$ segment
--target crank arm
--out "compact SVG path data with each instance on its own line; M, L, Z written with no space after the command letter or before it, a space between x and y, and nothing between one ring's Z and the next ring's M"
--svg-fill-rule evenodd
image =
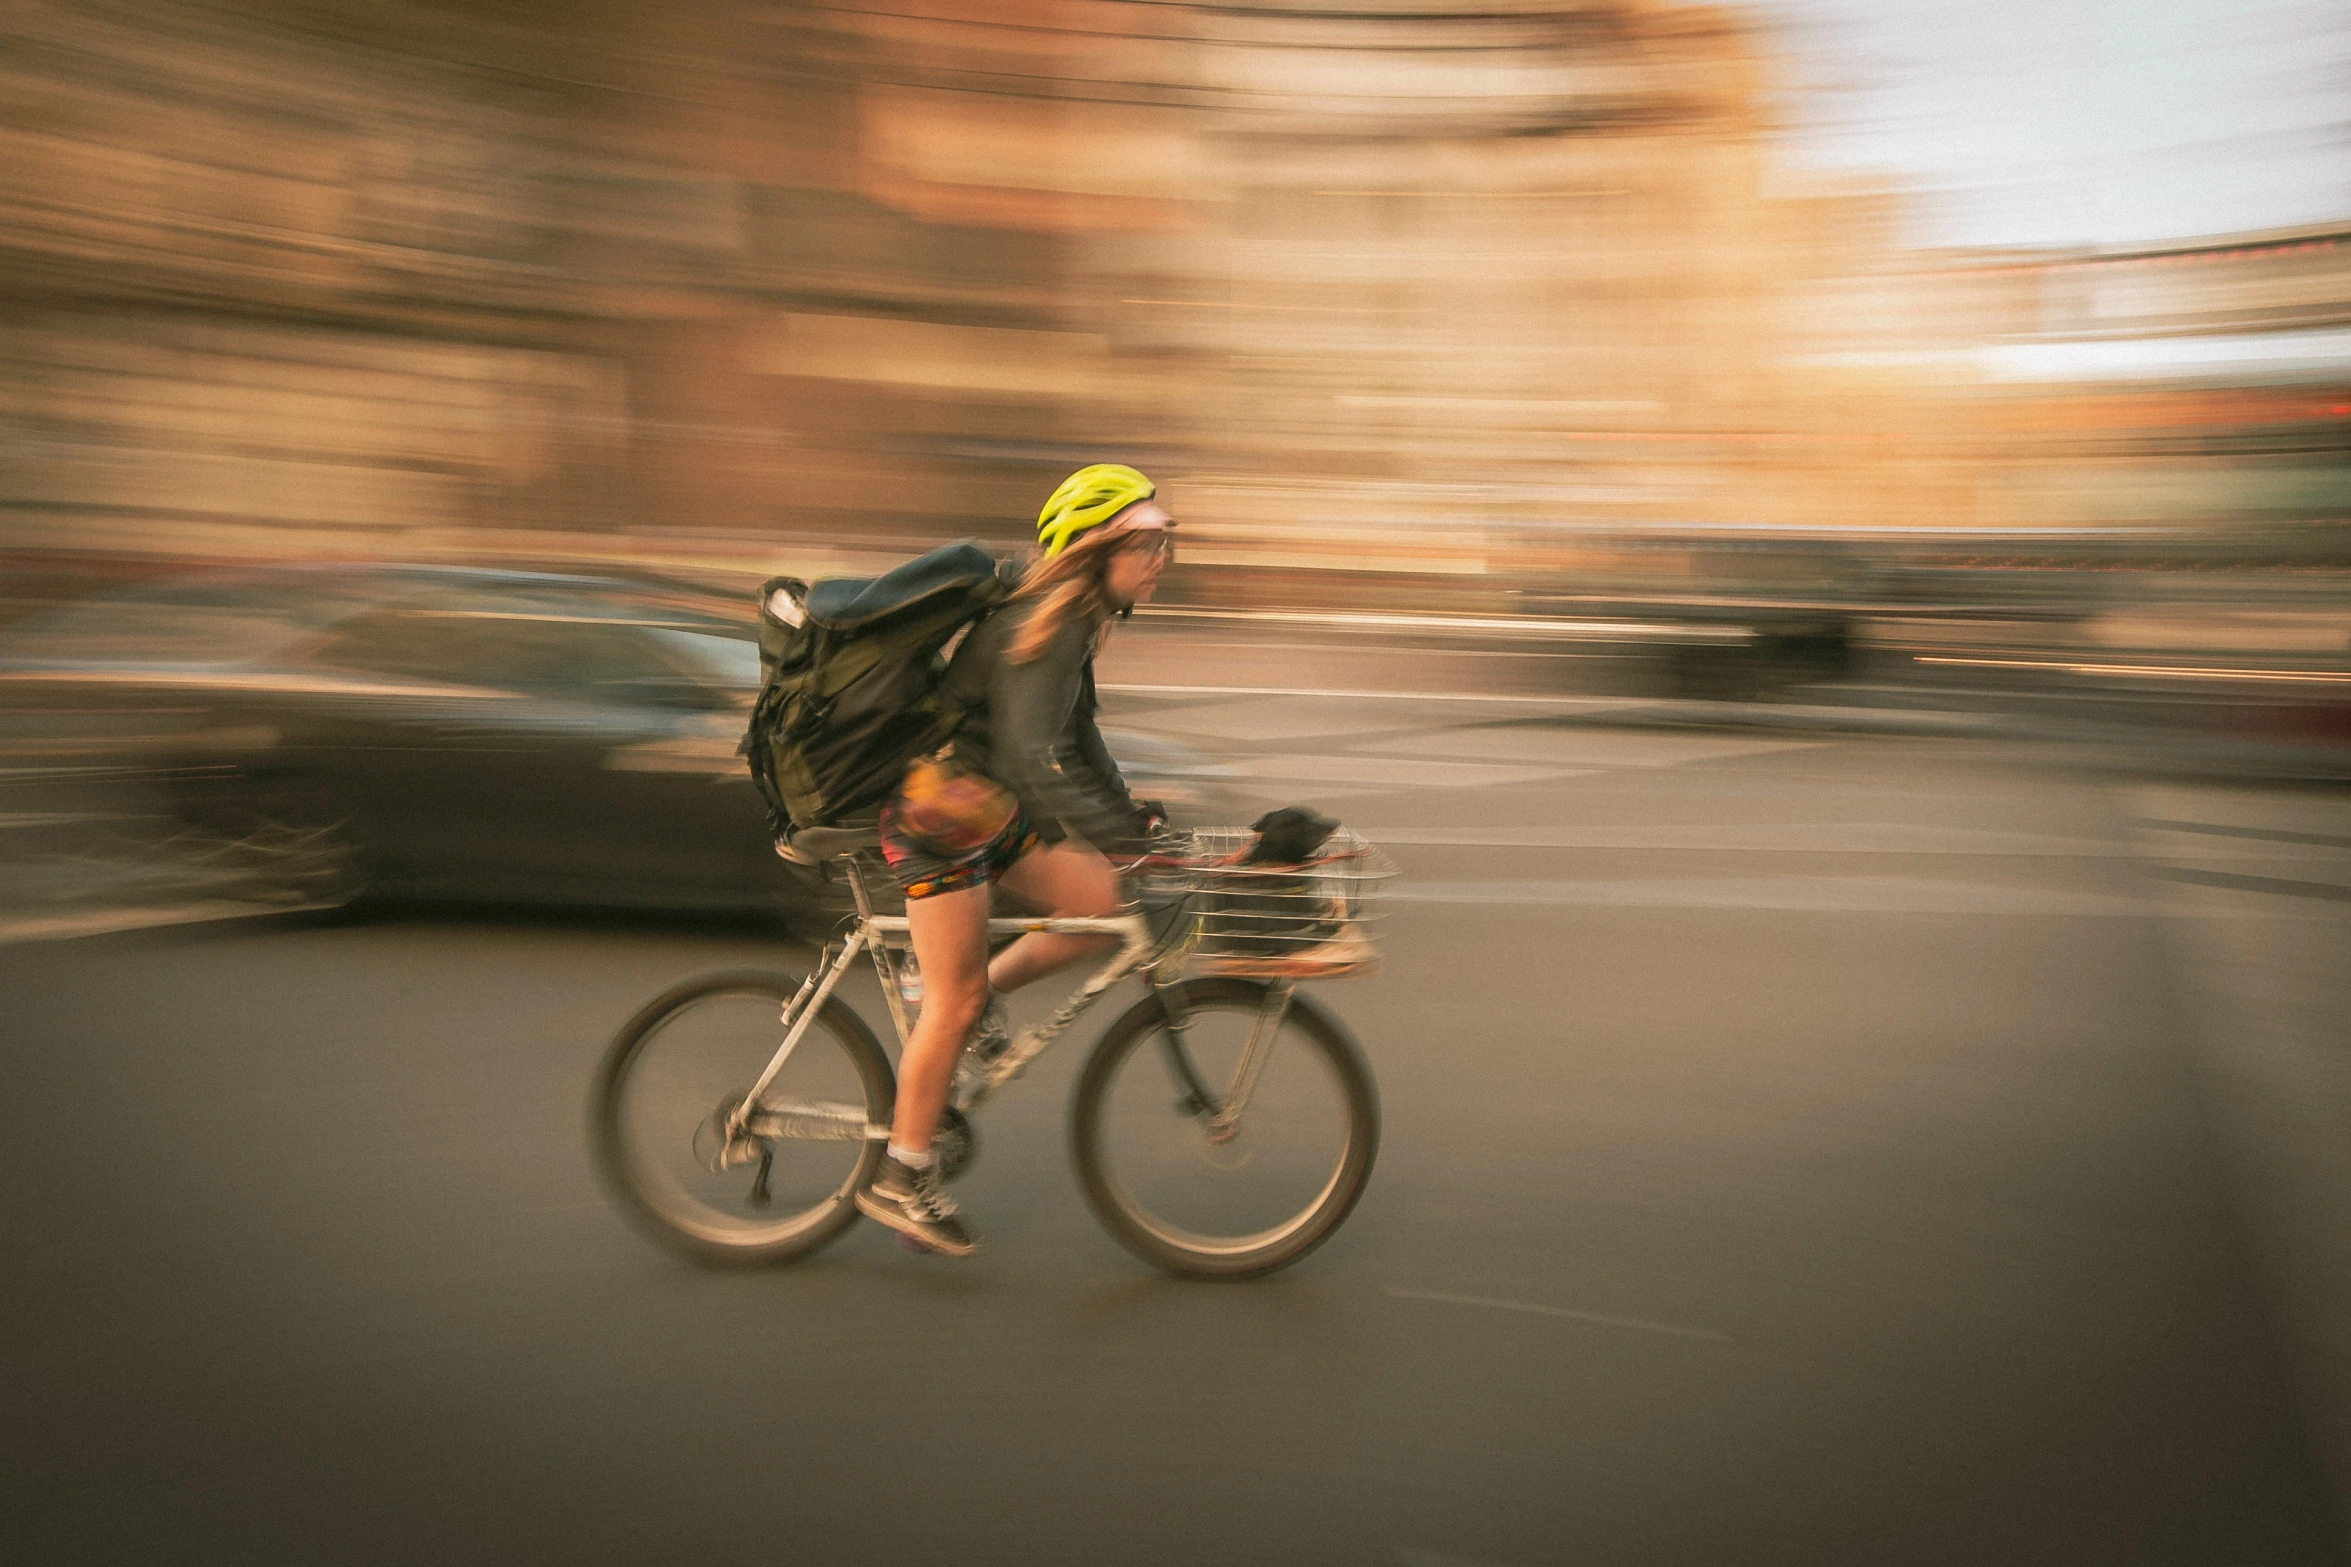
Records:
M746 1135L767 1140L861 1141L887 1141L891 1128L868 1123L862 1106L839 1102L802 1100L786 1098L766 1102L747 1117L744 1128Z

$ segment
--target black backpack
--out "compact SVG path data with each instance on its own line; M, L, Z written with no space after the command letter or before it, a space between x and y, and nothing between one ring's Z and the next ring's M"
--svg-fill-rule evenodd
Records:
M950 646L1011 594L1018 572L969 541L930 551L874 579L825 578L812 586L791 576L772 579L760 590L762 684L738 753L745 757L779 839L807 827L839 825L879 807L912 760L944 746L965 714L940 691Z

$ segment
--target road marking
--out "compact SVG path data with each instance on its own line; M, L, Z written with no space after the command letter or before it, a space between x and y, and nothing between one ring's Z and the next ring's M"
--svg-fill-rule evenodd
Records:
M1351 785L1376 785L1394 788L1425 787L1473 788L1541 782L1592 770L1546 766L1508 765L1484 762L1329 755L1272 755L1245 758L1248 775L1256 779Z
M1663 640L1678 643L1711 643L1745 645L1755 640L1755 633L1746 626L1685 622L1408 615L1354 612L1222 609L1169 606L1138 607L1136 614L1146 619L1218 620L1368 630L1400 630L1417 633L1465 632L1502 635L1530 640Z
M1497 726L1451 727L1440 733L1395 735L1365 739L1346 745L1348 753L1450 758L1454 760L1578 767L1625 768L1663 767L1741 759L1821 747L1826 741L1681 732L1674 733L1582 726L1509 724Z
M2163 879L2230 890L2324 900L2351 902L2351 886L2173 866L2152 867L2152 874Z
M1726 1344L1732 1341L1725 1335L1707 1330L1651 1321L1508 1300L1390 1287L1384 1292L1392 1297L1448 1304L1504 1310Z
M1424 882L1405 879L1383 895L1398 903L1707 909L1895 915L2031 916L2141 918L2165 912L2155 903L2138 898L2029 887L1898 877L1783 876L1738 878L1687 877L1632 880L1519 880Z
M1520 646L1503 648L1422 647L1409 650L1416 667L1433 670L1438 661L1504 661L1526 666L1558 657L1552 649ZM1249 639L1231 635L1187 637L1181 646L1186 654L1198 654L1212 650L1219 654L1272 654L1315 653L1327 650L1317 644L1289 640ZM1575 655L1586 663L1630 661L1637 654L1584 650ZM1111 653L1114 668L1123 668L1127 659L1139 664L1154 662L1128 650Z
M2134 823L2139 827L2163 831L2214 835L2290 844L2351 849L2351 836L2293 831L2224 824L2138 818Z
M1147 695L1206 695L1307 697L1341 699L1428 701L1467 703L1534 704L1583 711L1605 711L1645 705L1640 699L1551 697L1540 696L1300 687L1262 687L1211 685L1101 683L1099 691Z
M1529 705L1559 709L1562 715L1617 713L1642 722L1660 725L1710 727L1719 725L1969 737L1999 734L2003 723L1992 715L1913 710L1651 698L1551 697L1532 695L1427 692L1291 686L1277 687L1099 682L1097 691L1148 696L1285 696L1329 699Z
M2351 671L2280 671L2234 667L2193 667L2080 662L2044 659L2008 659L1918 655L1914 661L1922 664L1977 667L2061 670L2072 674L2321 684L2351 681Z
M1458 727L1499 716L1494 709L1432 713L1428 708L1395 707L1369 708L1363 705L1310 699L1253 697L1210 702L1188 700L1153 711L1123 714L1130 722L1188 738L1322 744L1333 737L1365 737L1382 733L1415 733L1428 727L1432 716L1447 721L1446 727ZM1500 716L1524 717L1522 710L1504 710ZM1537 715L1554 721L1570 716L1563 713Z
M2136 859L2132 847L2090 839L1991 829L1950 828L1905 824L1753 823L1737 825L1588 826L1516 828L1359 828L1362 837L1382 846L1419 846L1774 853L1966 855Z

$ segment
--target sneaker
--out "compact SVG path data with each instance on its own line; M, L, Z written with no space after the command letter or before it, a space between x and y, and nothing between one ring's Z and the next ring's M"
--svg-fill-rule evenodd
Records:
M952 1257L969 1257L977 1248L976 1239L957 1215L957 1206L944 1189L938 1162L918 1171L886 1154L873 1183L855 1196L859 1211L935 1252Z

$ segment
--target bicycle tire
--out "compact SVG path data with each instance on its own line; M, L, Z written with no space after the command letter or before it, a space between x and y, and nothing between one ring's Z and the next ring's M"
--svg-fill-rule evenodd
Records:
M661 1180L634 1146L636 1111L644 1111L654 1145L666 1150L668 1164L709 1172L713 1191L727 1190L726 1170L715 1169L695 1150L726 1106L727 1082L738 1103L782 1038L777 1023L742 1034L738 1049L731 1018L716 1041L727 1057L679 1088L646 1081L648 1054L697 1009L722 1000L739 1000L775 1019L801 988L801 977L774 971L734 970L687 979L650 1001L619 1031L604 1055L591 1094L590 1133L600 1176L625 1215L650 1237L704 1263L747 1266L783 1262L814 1252L857 1221L854 1193L871 1179L884 1153L879 1140L844 1137L821 1140L842 1152L812 1161L808 1187L814 1199L796 1211L763 1220L739 1210L758 1207L750 1173L740 1175L746 1196L730 1206ZM837 1096L825 1103L861 1109L868 1125L889 1125L896 1084L890 1062L862 1019L835 996L812 1021L781 1078L832 1086ZM770 1180L769 1160L779 1147L801 1148L801 1139L763 1139L758 1188ZM828 1186L834 1164L843 1177Z
M1239 1236L1218 1236L1194 1231L1157 1213L1123 1179L1111 1143L1111 1099L1137 1050L1156 1039L1166 1051L1171 1041L1159 996L1146 997L1115 1020L1096 1044L1083 1069L1071 1106L1072 1159L1089 1207L1111 1236L1138 1258L1171 1273L1190 1278L1232 1280L1260 1277L1296 1262L1329 1239L1363 1196L1376 1156L1380 1127L1376 1085L1360 1049L1336 1017L1301 993L1291 998L1274 1051L1306 1050L1327 1073L1344 1121L1343 1141L1328 1175L1304 1206L1273 1223ZM1217 978L1183 981L1181 1003L1194 1020L1235 1013L1257 1016L1270 986L1253 980ZM1208 1134L1198 1114L1175 1102L1167 1116L1196 1125L1203 1144ZM1185 1092L1171 1062L1165 1087Z

